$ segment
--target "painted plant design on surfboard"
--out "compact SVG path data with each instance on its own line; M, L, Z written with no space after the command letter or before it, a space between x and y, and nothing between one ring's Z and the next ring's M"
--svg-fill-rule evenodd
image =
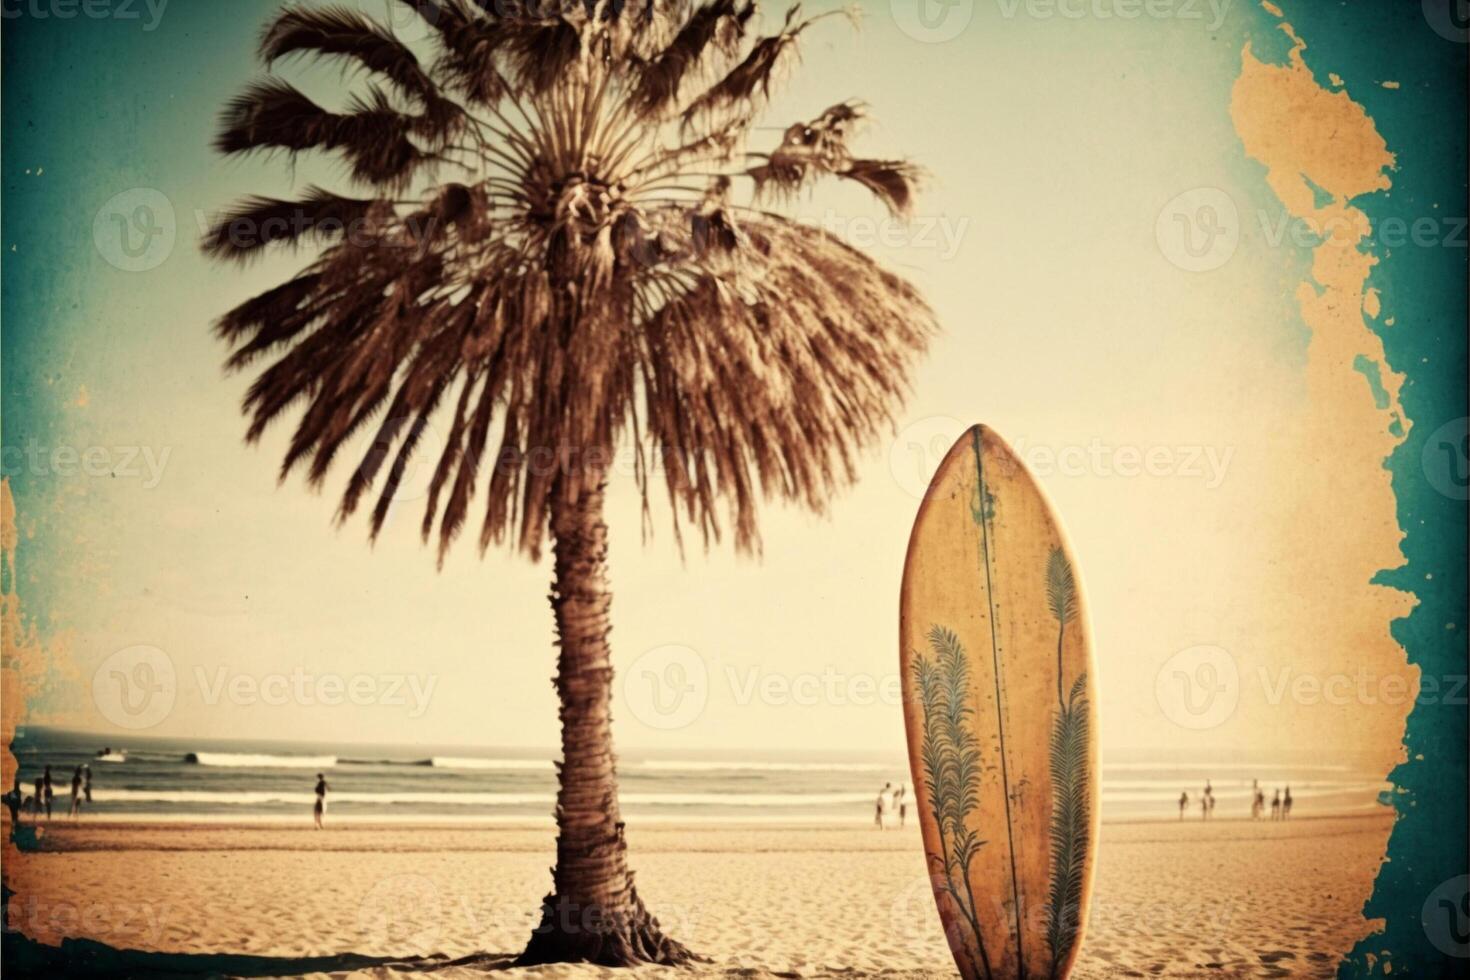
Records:
M969 815L978 807L982 766L978 739L967 722L973 711L968 703L969 659L955 632L935 624L927 635L933 659L917 653L913 662L914 682L924 710L921 758L929 784L933 816L939 830L943 852L932 871L973 936L982 962L971 965L974 976L991 977L991 970L969 873L974 857L987 842L968 826Z
M932 881L962 975L975 978L1062 978L1076 950L1084 917L1092 835L1090 709L1085 665L1076 662L1071 631L1081 629L1080 596L1070 560L1060 544L1042 544L1044 559L1010 553L1003 564L996 555L996 523L1005 531L1004 506L988 480L979 431L972 432L973 483L962 504L976 532L976 568L985 597L978 619L988 625L992 657L971 659L958 632L948 622L931 620L921 642L910 647L909 673L916 702L922 709L913 744L915 768L923 774L936 838L928 848ZM1049 772L1050 813L1028 824L1027 761L1010 759L1011 708L1016 707L1024 727L1039 711L1050 715L1043 755ZM1006 695L1006 657L1018 664L1033 663L1050 675L1055 661L1055 705L1049 712L1032 682L1024 704L1014 707ZM1015 662L1017 633L1002 619L996 591L1026 565L1035 570L1027 602L1004 610L1010 622L1018 615L1029 624L1021 660ZM995 801L991 820L1005 822L1002 854L986 858L988 839L1000 833L986 828L982 797ZM976 862L1008 877L1009 896L1000 902ZM985 728L994 721L994 758L987 758ZM1042 622L1051 622L1055 642L1046 637ZM994 711L986 708L993 679ZM1023 935L1022 924L1037 926Z
M1076 582L1065 552L1055 547L1048 558L1047 577L1048 602L1057 624L1057 685L1058 707L1050 745L1050 767L1053 797L1051 833L1051 882L1047 920L1047 941L1052 955L1051 978L1055 979L1059 965L1065 962L1075 944L1079 928L1085 876L1090 821L1088 789L1088 762L1089 740L1087 702L1085 695L1086 673L1079 675L1063 701L1063 645L1067 625L1077 617Z

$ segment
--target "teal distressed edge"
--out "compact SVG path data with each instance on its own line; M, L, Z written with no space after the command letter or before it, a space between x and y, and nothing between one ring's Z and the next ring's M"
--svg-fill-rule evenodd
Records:
M1389 367L1406 375L1400 401L1411 427L1407 438L1388 459L1407 564L1376 576L1374 582L1414 593L1419 605L1390 628L1409 658L1439 689L1422 693L1408 719L1404 740L1407 761L1390 772L1398 816L1364 916L1383 920L1382 930L1363 939L1340 964L1339 977L1435 977L1464 972L1467 962L1451 955L1437 905L1425 910L1431 894L1467 870L1467 739L1470 727L1463 684L1467 671L1467 504L1435 489L1435 478L1444 486L1452 458L1440 455L1448 446L1445 428L1463 440L1467 403L1467 232L1448 223L1467 216L1466 78L1469 46L1444 39L1431 28L1419 3L1328 4L1296 2L1284 11L1307 46L1303 58L1324 85L1329 71L1339 74L1353 99L1363 104L1397 158L1392 190L1356 201L1379 230L1387 219L1437 218L1458 245L1375 247L1379 261L1368 282L1382 294L1383 318L1395 317L1394 327L1373 326L1384 342Z

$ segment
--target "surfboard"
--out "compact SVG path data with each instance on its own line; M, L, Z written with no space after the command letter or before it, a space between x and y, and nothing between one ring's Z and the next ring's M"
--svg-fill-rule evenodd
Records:
M975 425L956 442L938 468L914 522L904 570L900 615L900 653L908 750L932 890L960 975L981 980L1057 980L1067 976L1078 954L1087 919L1098 835L1098 773L1095 671L1085 602L1073 554L1052 508L1021 460L993 430Z

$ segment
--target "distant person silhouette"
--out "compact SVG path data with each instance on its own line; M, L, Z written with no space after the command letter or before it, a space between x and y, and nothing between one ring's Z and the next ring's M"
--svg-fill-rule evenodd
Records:
M1287 786L1285 792L1282 802L1282 819L1289 819L1293 801L1290 788L1291 787Z
M42 813L44 809L44 804L45 794L43 777L39 777L34 780L34 794L29 801L34 818L34 822L39 822Z
M83 790L85 802L90 805L93 801L92 792L92 772L89 765L83 765L84 783Z
M329 787L322 773L317 773L317 783L315 788L314 823L316 829L324 829L324 818L326 794Z
M905 784L901 784L895 793L895 797L901 829L906 826L907 803L906 788Z
M19 825L19 816L24 796L19 772L17 771L14 778L13 789L4 795L4 804L10 812L12 826Z
M47 821L51 820L54 795L53 779L50 765L45 765L43 774L44 794L43 803Z
M1261 818L1265 806L1264 793L1256 787L1253 791L1251 814L1253 820Z
M82 799L82 785L83 781L82 766L77 765L70 783L71 798L69 810L69 817L74 820L78 818L80 811Z
M1282 806L1281 792L1278 788L1275 792L1271 805L1271 819L1274 820L1280 819L1281 806Z
M1179 808L1179 818L1182 822L1184 818L1185 812L1189 802L1189 797L1187 791L1181 793L1178 804Z
M1201 810L1201 815L1202 819L1208 819L1209 815L1208 809L1209 807L1209 797L1202 795L1200 798L1199 803Z
M884 786L878 795L875 806L875 826L880 830L885 829L885 819L886 809L891 798L892 790L892 782L885 782Z

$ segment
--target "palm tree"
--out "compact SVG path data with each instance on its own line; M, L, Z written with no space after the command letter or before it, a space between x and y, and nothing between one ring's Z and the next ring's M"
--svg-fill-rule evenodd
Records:
M259 52L267 68L290 56L335 58L366 76L340 109L325 108L274 75L252 84L225 107L216 146L224 154L328 152L341 161L360 198L310 187L299 201L249 197L219 218L202 245L217 258L245 262L269 247L310 246L313 257L296 277L234 308L217 323L235 370L264 365L243 401L250 443L289 408L302 411L281 468L282 479L300 464L317 487L344 445L364 451L344 488L339 518L348 518L376 488L369 533L376 539L421 441L438 451L421 531L444 554L465 526L472 497L484 494L479 548L506 542L534 559L551 536L562 736L553 886L522 962L681 963L692 956L645 911L627 865L610 727L611 671L604 493L616 449L627 446L647 525L650 483L660 468L682 548L681 521L696 527L707 547L730 526L737 550L758 552L757 498L793 499L817 511L855 475L855 452L890 424L934 321L917 291L832 234L764 208L828 175L863 185L898 214L908 209L917 173L907 162L856 158L847 145L864 107L846 101L789 128L769 154L743 150L770 89L813 22L793 6L775 32L760 37L749 0L400 0L426 24L434 55L424 61L389 28L346 7L288 8L265 28ZM442 443L425 433L443 409Z

